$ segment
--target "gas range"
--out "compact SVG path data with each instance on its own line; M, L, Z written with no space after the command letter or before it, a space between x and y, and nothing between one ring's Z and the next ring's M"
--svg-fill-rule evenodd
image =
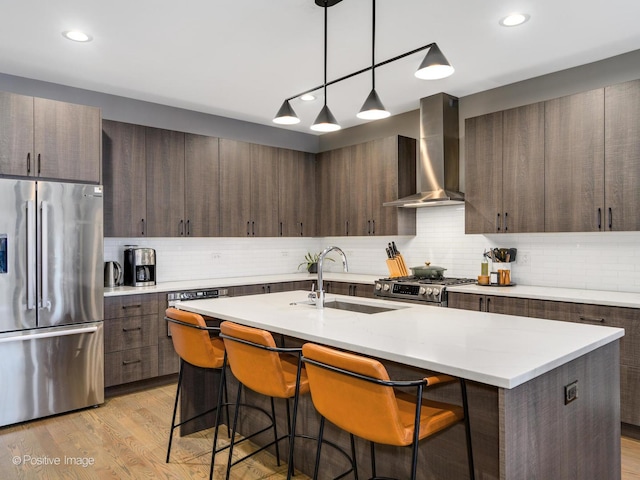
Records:
M447 306L447 287L456 285L471 284L476 282L476 279L458 278L450 278L432 279L422 278L415 276L406 276L408 277L384 278L376 281L374 291L376 296L418 303L424 303L432 305Z

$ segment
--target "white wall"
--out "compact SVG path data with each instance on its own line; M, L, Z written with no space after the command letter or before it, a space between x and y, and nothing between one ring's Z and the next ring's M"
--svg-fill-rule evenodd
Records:
M512 263L512 281L521 284L632 292L640 293L640 232L614 232L570 234L558 233L484 235L464 235L464 206L448 206L417 209L417 236L410 237L258 238L175 238L105 239L105 260L117 260L122 263L124 245L132 243L156 249L158 282L298 272L298 266L307 251L319 252L328 245L336 245L343 249L347 256L351 272L383 277L388 275L385 250L388 242L394 240L409 266L420 265L427 261L447 269L445 275L475 278L479 273L483 250L494 247L515 247L520 255L528 253L529 264ZM327 271L340 271L342 265L338 262L325 264Z

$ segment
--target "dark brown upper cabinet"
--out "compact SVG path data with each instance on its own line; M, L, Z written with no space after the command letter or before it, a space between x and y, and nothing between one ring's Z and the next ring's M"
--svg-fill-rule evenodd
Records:
M317 169L318 184L317 209L319 222L318 231L319 235L335 236L352 235L357 236L380 235L415 235L415 210L383 206L383 202L389 202L416 192L416 139L395 135L318 154Z
M313 154L287 149L279 149L278 153L279 185L279 235L289 237L314 236L316 232L315 204L316 188L316 178L315 174L316 162Z
M220 139L220 190L221 200L220 227L221 235L230 237L247 236L278 236L278 154L276 148L252 144L233 140Z
M147 235L145 224L147 208L146 203L146 166L145 127L126 123L104 120L102 125L103 133L103 172L104 194L104 236L109 237L139 237Z
M351 149L347 147L321 153L317 155L316 172L317 183L316 198L317 224L317 233L322 236L342 236L349 235L349 209L348 211L350 189L349 180L349 175L351 156Z
M545 232L578 232L603 231L604 221L604 89L598 89L550 100L545 103Z
M186 236L186 225L184 213L185 197L185 133L175 131L146 127L146 179L147 201L147 217L145 228L145 236L156 237L167 237Z
M605 87L605 193L603 230L621 230L636 231L640 230L640 215L638 211L640 204L640 80Z
M544 104L538 103L472 118L466 120L466 162L465 233L511 233L544 231Z
M184 216L186 236L203 237L219 236L220 214L220 197L219 138L190 134L185 134L185 207Z
M0 92L0 175L25 176L47 179L93 183L100 183L101 123L101 114L99 108L73 104L45 99Z

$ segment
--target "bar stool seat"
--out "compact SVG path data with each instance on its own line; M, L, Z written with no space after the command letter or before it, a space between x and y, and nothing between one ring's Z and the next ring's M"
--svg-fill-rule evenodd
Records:
M448 403L422 399L423 388L439 384L453 382L456 378L446 375L431 375L425 378L409 381L391 381L383 365L377 360L319 345L308 343L302 346L303 358L307 371L313 405L321 416L314 479L318 477L325 418L346 432L370 441L373 478L381 478L376 476L375 443L396 446L412 446L411 480L416 478L419 441L437 433L465 419L465 429L470 478L475 479L468 414L465 382L460 378L463 407ZM411 394L401 389L413 388L417 393Z

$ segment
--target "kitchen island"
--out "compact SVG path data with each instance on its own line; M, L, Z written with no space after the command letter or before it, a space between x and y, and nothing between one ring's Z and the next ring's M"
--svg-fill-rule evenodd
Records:
M468 382L471 427L477 478L514 479L620 479L619 342L623 329L566 323L519 317L328 295L327 302L334 299L389 308L385 312L370 314L327 308L320 310L306 303L307 292L296 291L245 297L181 302L177 307L222 320L229 320L281 334L292 340L316 342L380 358L395 372L416 377L415 369L435 371L465 378ZM460 424L421 444L420 478L467 478L464 451L464 432ZM380 448L380 462L393 470L383 474L403 478L402 469L408 466L406 449ZM309 399L305 398L301 410L300 428L304 433L315 434L316 417ZM315 446L306 441L296 453L296 467L308 473ZM427 392L433 398L459 402L459 390L453 384ZM577 381L577 399L565 404L566 387ZM360 441L359 460L366 472L367 445ZM326 469L336 464L336 473L340 471L339 459L331 459ZM337 441L344 440L339 431L333 430Z

